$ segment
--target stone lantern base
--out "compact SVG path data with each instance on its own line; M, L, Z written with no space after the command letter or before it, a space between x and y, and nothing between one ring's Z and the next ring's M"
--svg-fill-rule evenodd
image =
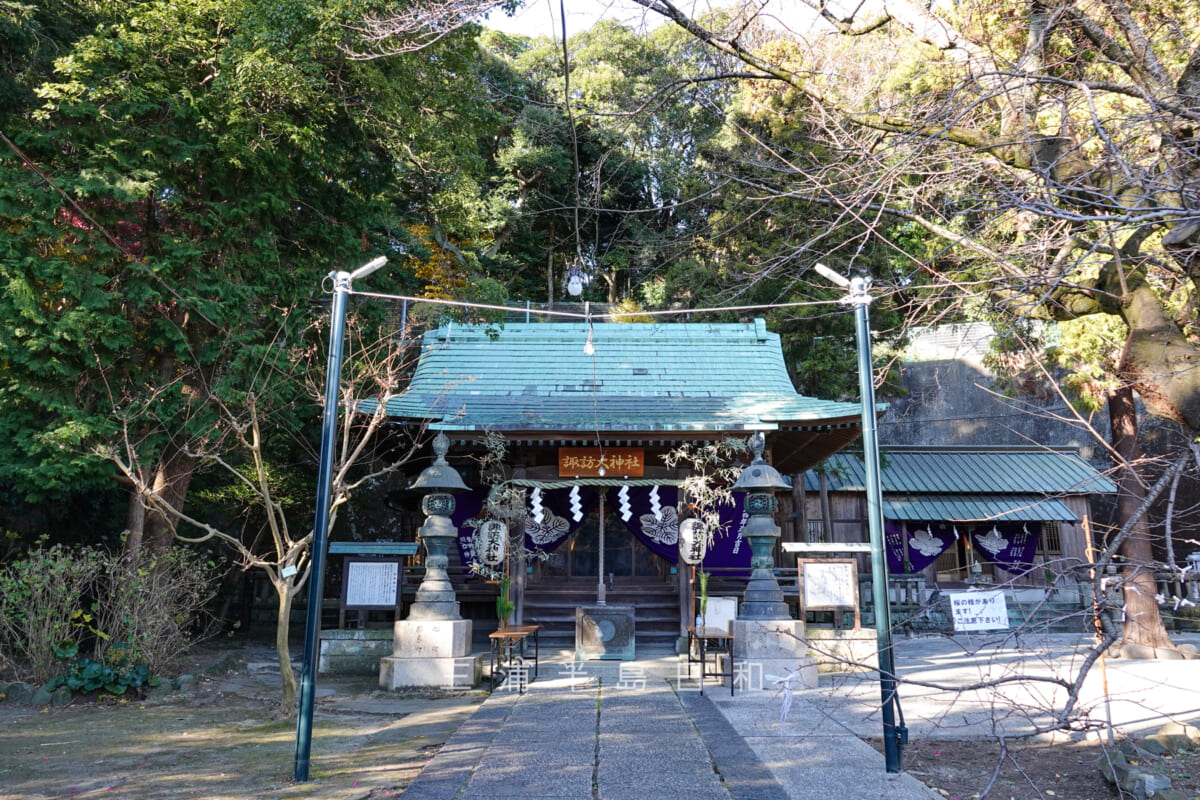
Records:
M448 688L470 688L480 681L482 673L482 656L470 656L473 627L471 620L418 620L409 619L394 622L393 656L380 659L380 688L389 691L405 687Z
M735 667L744 678L736 687L738 691L778 691L775 680L784 679L794 671L798 672L792 683L793 688L816 688L818 684L817 660L808 655L803 621L790 619L762 620L737 619L733 622ZM722 666L728 672L727 665Z

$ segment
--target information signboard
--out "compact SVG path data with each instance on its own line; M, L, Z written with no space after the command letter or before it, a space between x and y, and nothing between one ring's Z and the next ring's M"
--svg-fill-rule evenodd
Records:
M396 607L400 564L394 561L347 559L345 574L345 609L387 609Z
M1002 590L948 593L954 625L956 631L971 631L1005 629L1009 627L1007 608L1004 594Z
M798 585L801 610L853 610L855 628L860 627L857 564L854 559L811 559L799 558L798 563Z

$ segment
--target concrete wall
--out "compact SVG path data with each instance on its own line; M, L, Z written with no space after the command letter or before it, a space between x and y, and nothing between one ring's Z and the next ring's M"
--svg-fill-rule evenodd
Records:
M965 361L940 360L908 363L901 366L902 385L908 394L879 398L891 405L878 425L882 445L1044 445L1077 447L1086 460L1103 459L1102 468L1107 468L1107 453L1097 434L1105 443L1110 435L1106 412L1089 415L1082 421L1076 420L1073 411L1057 396L1046 393L1015 399L1004 396L993 387L993 378L980 368Z
M1110 432L1107 410L1079 415L1057 395L1046 381L1023 384L1021 397L1006 397L972 351L960 359L913 360L900 367L904 395L880 396L878 400L891 404L878 425L882 445L1022 445L1074 446L1097 469L1109 475L1113 465L1108 448ZM1144 473L1151 484L1161 472L1164 462L1152 460L1158 456L1173 456L1190 441L1181 426L1143 413L1139 402L1139 432L1144 452L1149 458ZM1176 526L1200 526L1200 485L1194 470L1182 481L1176 507ZM1115 499L1097 495L1091 503L1093 529L1101 538L1115 517ZM1160 530L1165 512L1165 498L1151 512L1151 525Z

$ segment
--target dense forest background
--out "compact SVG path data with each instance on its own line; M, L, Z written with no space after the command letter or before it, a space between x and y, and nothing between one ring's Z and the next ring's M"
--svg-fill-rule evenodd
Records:
M1190 38L1195 11L1185 4L1128 2L1002 4L979 0L944 7L891 1L844 13L815 1L807 24L785 23L751 3L693 18L664 0L638 0L659 24L640 30L610 20L565 39L504 34L476 24L493 3L276 0L58 0L32 5L2 0L0 7L0 513L0 559L14 558L39 539L101 545L135 558L167 548L181 532L269 571L305 562L328 309L325 276L386 254L391 264L370 278L372 292L516 306L586 301L624 312L767 306L753 311L708 311L692 317L721 321L761 315L782 335L798 391L835 400L857 396L852 320L814 264L871 276L880 399L896 388L895 359L911 327L986 320L999 330L991 365L1014 394L1053 394L1084 416L1106 409L1112 422L1091 433L1123 487L1106 554L1180 570L1174 546L1197 541L1172 526L1200 456L1192 443L1200 424L1196 283L1200 62ZM359 302L352 311L361 357L346 380L353 391L385 393L403 388L407 356L395 304ZM360 476L397 467L414 442L342 449L346 501ZM1146 459L1133 400L1175 432ZM449 312L413 303L404 319L421 325ZM565 294L571 272L583 277L582 296Z

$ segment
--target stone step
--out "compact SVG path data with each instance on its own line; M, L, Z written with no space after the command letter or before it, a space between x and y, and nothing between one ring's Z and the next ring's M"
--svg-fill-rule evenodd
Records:
M551 648L569 648L574 647L576 610L578 606L591 606L596 604L596 586L594 582L535 582L526 587L524 606L524 621L540 624L539 641ZM642 582L618 582L605 592L608 605L629 605L635 608L635 629L637 641L646 645L672 645L678 636L678 597L675 585L658 580Z

